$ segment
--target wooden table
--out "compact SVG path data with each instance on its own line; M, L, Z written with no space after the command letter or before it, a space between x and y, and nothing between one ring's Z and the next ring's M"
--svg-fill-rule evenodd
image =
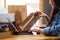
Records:
M51 37L40 35L11 35L10 37L6 38L1 38L0 40L60 40L60 37ZM0 35L0 37L1 37L1 36Z

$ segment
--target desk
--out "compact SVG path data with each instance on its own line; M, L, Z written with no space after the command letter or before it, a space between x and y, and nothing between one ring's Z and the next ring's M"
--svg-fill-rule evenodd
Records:
M11 35L10 37L6 38L4 38L0 39L1 40L58 40L60 37L50 37L39 35ZM1 37L1 36L0 35L0 37Z

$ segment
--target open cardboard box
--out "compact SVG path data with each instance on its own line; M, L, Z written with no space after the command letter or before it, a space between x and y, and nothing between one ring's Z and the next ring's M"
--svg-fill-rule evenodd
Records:
M24 32L28 32L30 29L36 22L40 17L35 15L36 14L32 13L20 24L18 25L20 26L17 26L19 29L16 28L12 22L8 19L11 24L16 31L17 32L12 33L14 34L18 33L18 34L22 32L24 35ZM20 31L19 32L19 30L20 30Z

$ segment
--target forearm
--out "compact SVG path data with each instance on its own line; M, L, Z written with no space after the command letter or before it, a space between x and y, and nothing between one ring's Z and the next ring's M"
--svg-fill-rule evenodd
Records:
M47 21L47 24L49 22L50 18L49 16L45 16L45 17Z

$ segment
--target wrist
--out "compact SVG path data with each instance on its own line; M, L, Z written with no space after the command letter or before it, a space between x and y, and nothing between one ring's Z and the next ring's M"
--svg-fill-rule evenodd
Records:
M45 16L46 17L48 17L47 13Z

